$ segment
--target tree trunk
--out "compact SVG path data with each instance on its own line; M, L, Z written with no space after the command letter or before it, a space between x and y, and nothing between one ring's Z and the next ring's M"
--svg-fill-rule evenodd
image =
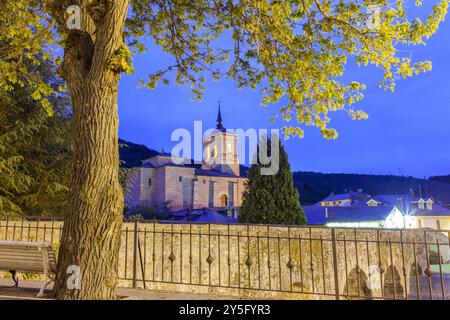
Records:
M120 70L111 70L110 62L117 54L117 50L123 46L123 31L128 4L127 0L98 2L95 12L104 14L100 17L88 15L93 8L83 8L83 30L67 31L69 36L66 42L61 73L67 82L74 110L73 119L74 149L74 171L69 194L68 207L64 216L64 223L58 261L58 269L55 286L56 299L116 299L117 272L122 224L123 194L118 178L119 163L118 146L118 110L117 106L118 84L120 77ZM79 288L67 285L73 279L68 271L69 266L79 267L80 275ZM65 21L59 21L60 26Z
M74 131L76 135L75 140L74 165L75 169L71 188L67 213L64 218L64 224L60 249L56 289L57 299L111 299L115 297L115 290L117 279L118 254L121 236L123 197L118 178L119 161L118 156L118 133L117 92L111 92L110 88L97 87L93 85L76 94L72 94L72 99L74 106ZM71 290L66 283L68 278L67 269L70 265L80 266L81 275L80 290Z

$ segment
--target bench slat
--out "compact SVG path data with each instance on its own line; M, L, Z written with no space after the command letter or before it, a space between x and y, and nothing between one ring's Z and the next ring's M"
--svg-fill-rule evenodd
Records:
M47 260L48 271L53 274L56 270L56 256L51 244L46 242L29 242L7 241L0 241L0 270L6 270L4 271L15 270L19 272L42 273L44 272L44 256Z
M51 248L51 246L45 245L20 245L12 243L7 243L9 244L0 244L0 249L5 248L13 248L17 249L21 248L25 250L39 250L39 248Z
M35 251L17 250L10 249L8 250L0 250L0 254L4 254L17 253L33 256L31 255L42 255L42 251Z
M34 257L26 256L15 255L1 256L0 254L0 260L5 261L21 260L22 261L43 261L43 257L41 256L32 256Z
M18 256L10 255L8 256L0 256L0 260L5 261L21 260L26 261L43 261L43 257L36 257L22 256Z
M0 262L0 269L6 271L13 270L25 272L38 272L43 273L44 271L43 265L19 264L12 264L2 265Z

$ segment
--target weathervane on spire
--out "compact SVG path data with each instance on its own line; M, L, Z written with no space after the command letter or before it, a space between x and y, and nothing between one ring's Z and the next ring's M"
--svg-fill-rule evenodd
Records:
M223 131L226 129L224 128L222 123L223 119L222 121L221 110L221 101L219 98L218 103L218 111L217 122L216 129Z

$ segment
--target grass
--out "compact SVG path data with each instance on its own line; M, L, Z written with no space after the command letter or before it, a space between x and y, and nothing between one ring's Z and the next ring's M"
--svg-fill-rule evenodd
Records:
M450 274L450 263L446 263L448 264L442 264L442 272L445 273ZM431 270L432 268L433 273L440 273L440 270L439 265L431 265Z

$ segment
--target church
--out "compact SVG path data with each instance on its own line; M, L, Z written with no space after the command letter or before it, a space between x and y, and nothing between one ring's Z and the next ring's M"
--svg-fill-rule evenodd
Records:
M131 172L127 178L127 186L125 194L125 204L132 210L137 207L147 207L160 212L169 212L181 210L190 210L208 208L237 207L241 205L243 192L245 187L246 177L241 174L238 153L237 134L226 130L222 123L221 111L219 106L216 128L212 133L203 137L203 150L204 158L202 164L192 164L184 159L173 156L169 153L162 152L152 157L142 161L142 165Z

